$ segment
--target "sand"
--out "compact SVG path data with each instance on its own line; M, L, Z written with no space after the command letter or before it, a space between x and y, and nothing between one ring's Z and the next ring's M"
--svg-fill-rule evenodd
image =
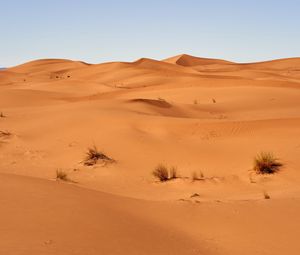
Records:
M235 63L223 60L200 58L183 54L160 61L143 58L133 62L117 62L96 64L60 59L37 60L0 71L0 172L1 254L205 254L273 254L299 254L300 246L296 239L300 233L300 156L300 58L281 59L256 63ZM271 175L258 175L253 170L254 156L263 151L271 152L284 164L279 172ZM161 183L152 176L152 171L159 164L176 167L180 178ZM93 145L115 161L103 162L90 166L84 165L87 149ZM56 181L57 169L67 173L68 181ZM197 175L200 180L193 180L192 175ZM265 199L265 194L269 195L270 199Z

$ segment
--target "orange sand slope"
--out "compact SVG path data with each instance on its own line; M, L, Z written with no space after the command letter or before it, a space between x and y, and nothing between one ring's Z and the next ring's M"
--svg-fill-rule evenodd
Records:
M0 250L1 254L13 255L27 254L157 254L296 254L300 247L298 241L300 230L299 213L300 208L299 199L289 199L264 202L258 201L233 203L210 203L196 206L191 204L157 203L118 197L103 193L82 189L75 186L29 178L1 174L0 184L1 198L1 228L0 232L1 242Z
M283 59L256 63L236 63L223 60L199 58L184 54L160 61L143 58L133 62L117 62L91 65L83 62L59 59L37 60L0 71L0 147L1 197L3 201L1 211L4 227L0 234L5 243L0 254L100 254L156 254L299 254L299 246L295 238L299 236L300 162L300 58ZM272 152L284 164L279 172L272 175L259 175L252 170L254 156L262 151ZM151 172L160 163L177 168L179 178L162 183L154 179ZM116 161L108 164L101 163L90 166L84 164L87 148L94 146ZM67 173L70 185L50 181L55 179L57 169ZM272 199L263 199L266 193ZM192 180L196 175L199 180Z
M154 209L158 206L129 199L115 197L111 195L80 189L72 186L29 178L5 175L1 175L1 226L0 235L1 239L0 254L30 254L184 254L200 254L199 244L194 243L182 233L175 229L168 228L168 224L151 219L147 214L147 209Z

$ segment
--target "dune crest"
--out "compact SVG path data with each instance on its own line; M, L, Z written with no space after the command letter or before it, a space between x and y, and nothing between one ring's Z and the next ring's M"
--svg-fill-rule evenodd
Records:
M182 55L179 55L163 60L164 62L171 63L183 66L194 66L201 65L220 64L229 64L234 63L229 61L216 59L205 58L201 58L185 54L180 54Z

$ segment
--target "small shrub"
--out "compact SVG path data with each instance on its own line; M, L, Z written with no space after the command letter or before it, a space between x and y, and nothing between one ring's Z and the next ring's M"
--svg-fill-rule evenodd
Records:
M110 158L103 153L98 150L96 146L94 146L89 148L86 154L86 158L84 160L84 165L89 166L97 164L97 162L101 160L102 161L106 163L111 162L115 161L114 160Z
M56 172L56 180L69 181L69 179L67 175L67 173L60 169L59 168Z
M282 163L278 161L278 159L274 157L274 156L272 153L268 152L262 152L256 156L254 160L254 170L259 174L272 174L278 171L282 165Z
M162 164L159 164L154 170L152 173L154 177L156 177L158 179L162 182L169 180L169 176L167 167Z
M179 178L177 168L173 166L168 169L165 165L161 164L159 164L154 170L152 173L154 177L158 179L162 182L163 182L174 179Z
M212 98L212 102L215 103L216 103L216 99Z
M4 112L0 112L0 118L5 118L6 116L2 113Z
M193 101L194 105L197 105L198 103L198 101L196 99Z

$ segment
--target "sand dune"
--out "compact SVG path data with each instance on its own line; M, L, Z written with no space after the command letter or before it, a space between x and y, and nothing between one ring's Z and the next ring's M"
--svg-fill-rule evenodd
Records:
M89 64L77 61L56 59L38 60L0 71L0 154L1 224L0 237L3 241L0 250L1 254L217 254L299 254L299 247L296 239L299 235L300 163L299 153L300 119L300 58L283 59L256 63L236 63L224 60L200 58L183 54L161 61L143 58L133 62L115 62L99 64ZM279 172L272 175L259 175L252 171L254 156L261 151L272 152L284 164ZM89 167L83 163L88 148L94 146L116 161L111 164L100 163ZM170 167L176 167L180 178L161 183L152 176L153 169L160 163ZM70 182L66 183L54 181L58 168L66 173ZM269 195L271 199L265 199L265 194Z
M179 65L188 67L189 66L205 65L220 64L233 64L233 62L223 60L206 58L201 58L192 56L185 54L181 54L183 55L180 55L163 60L165 62Z
M275 60L253 63L235 63L223 60L214 59L202 58L195 57L183 54L164 60L164 62L170 63L181 66L190 67L200 72L208 72L211 74L219 75L236 76L243 77L249 79L257 79L288 80L292 80L292 78L297 78L293 81L299 82L298 80L300 76L300 58L291 58Z

